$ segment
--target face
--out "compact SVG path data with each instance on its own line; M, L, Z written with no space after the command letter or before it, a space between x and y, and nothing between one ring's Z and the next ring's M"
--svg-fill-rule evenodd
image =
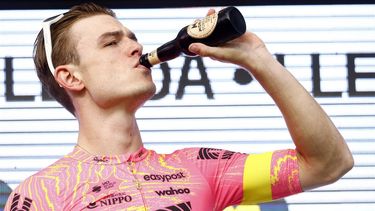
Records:
M116 19L108 15L97 15L80 20L75 23L70 30L70 34L76 47L80 60L79 65L77 65L77 71L85 86L85 90L93 101L99 106L104 108L118 106L128 106L137 108L140 106L155 93L155 84L153 83L150 70L139 64L139 59L142 53L142 47L137 41L134 34Z

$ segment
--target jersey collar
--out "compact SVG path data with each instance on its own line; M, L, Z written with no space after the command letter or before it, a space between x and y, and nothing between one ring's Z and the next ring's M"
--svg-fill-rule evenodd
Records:
M128 153L117 155L93 155L89 153L85 150L79 146L75 146L74 150L66 156L82 162L89 163L99 164L112 165L124 163L129 162L138 162L146 158L149 152L150 151L146 149L142 146L141 148L136 151L132 153Z

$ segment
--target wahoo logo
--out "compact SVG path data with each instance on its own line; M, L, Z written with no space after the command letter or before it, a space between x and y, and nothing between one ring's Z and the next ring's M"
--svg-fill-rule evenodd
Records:
M170 206L163 209L159 209L155 211L191 211L192 209L192 207L190 201L182 203L176 205Z
M232 155L236 153L235 152L229 151L226 150L221 157L219 157L221 153L224 150L212 148L201 148L197 157L197 159L207 160L211 159L215 160L220 159L231 159Z
M171 186L170 189L159 191L155 191L155 193L156 193L160 196L166 196L182 194L188 194L190 193L190 189L186 188L182 189L173 189Z
M25 197L24 202L23 200L22 208L20 209L18 209L18 205L20 200L20 194L15 193L12 201L10 211L29 211L31 207L32 202L33 200L29 198Z

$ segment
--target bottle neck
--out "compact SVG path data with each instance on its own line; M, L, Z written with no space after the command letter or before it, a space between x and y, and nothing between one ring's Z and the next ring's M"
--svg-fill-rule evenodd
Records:
M155 65L171 60L177 57L181 54L181 49L177 40L176 39L168 42L159 47L155 50L149 53L141 55L140 60L139 60L141 64L148 68L150 68Z
M157 48L157 55L161 63L169 60L171 60L181 55L181 49L179 44L177 40L175 39L168 42Z

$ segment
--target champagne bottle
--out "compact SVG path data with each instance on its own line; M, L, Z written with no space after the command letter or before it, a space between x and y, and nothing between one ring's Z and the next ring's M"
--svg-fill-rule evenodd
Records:
M225 43L238 37L245 33L246 29L246 24L244 18L238 9L232 6L225 8L198 21L181 29L175 39L168 42L162 45L152 52L142 55L139 62L146 67L149 68L157 64L171 60L181 55L182 53L188 56L197 56L188 50L188 48L191 43L198 42L211 46L216 46Z

